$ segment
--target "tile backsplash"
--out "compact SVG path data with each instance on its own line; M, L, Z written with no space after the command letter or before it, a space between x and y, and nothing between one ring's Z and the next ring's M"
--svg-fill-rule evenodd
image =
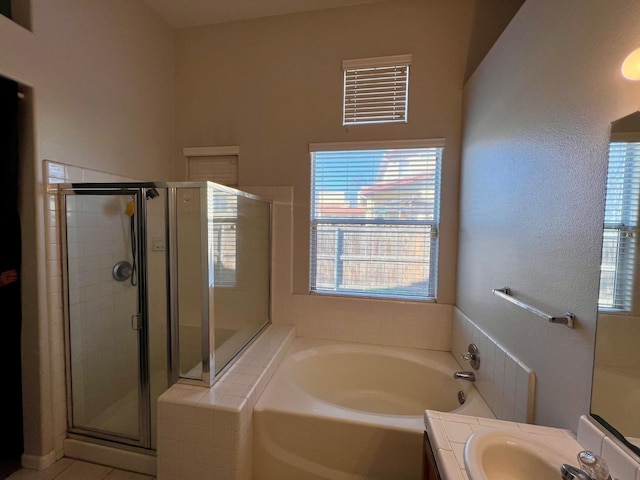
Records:
M479 349L481 362L480 369L476 372L476 380L475 385L497 418L504 420L526 423L534 423L535 381L535 375L533 371L488 335L463 313L458 308L454 308L452 331L452 345L451 350L464 370L471 370L469 363L461 359L460 354L468 351L468 345L474 343Z
M609 468L612 478L618 480L640 480L640 461L622 448L611 434L598 424L589 416L584 415L580 417L578 428L577 439L582 447L593 452L598 455L602 456Z

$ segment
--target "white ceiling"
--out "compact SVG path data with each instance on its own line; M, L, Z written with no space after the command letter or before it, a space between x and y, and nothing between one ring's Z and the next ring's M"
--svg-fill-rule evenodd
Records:
M178 0L145 0L154 10L160 14L171 27L178 28L227 22L262 17L314 10L318 10L381 1L383 0Z

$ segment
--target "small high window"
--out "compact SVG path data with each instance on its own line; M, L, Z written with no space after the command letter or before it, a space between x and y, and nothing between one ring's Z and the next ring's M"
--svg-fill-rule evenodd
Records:
M395 56L348 60L342 62L344 77L343 116L343 125L353 125L379 123L407 123L407 114L409 75L409 69L412 59L412 55L399 55Z

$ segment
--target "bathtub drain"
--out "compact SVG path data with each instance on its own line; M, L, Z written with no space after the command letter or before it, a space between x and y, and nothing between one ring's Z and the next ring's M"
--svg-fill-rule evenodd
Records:
M459 391L458 394L458 400L460 404L461 405L465 404L466 398L464 391Z

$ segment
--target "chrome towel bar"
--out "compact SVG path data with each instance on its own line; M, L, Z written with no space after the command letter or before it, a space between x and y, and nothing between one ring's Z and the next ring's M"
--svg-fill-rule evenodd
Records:
M524 309L553 323L565 325L569 328L574 328L575 315L570 312L566 312L561 316L552 316L513 297L509 287L505 287L500 289L493 289L492 293Z

